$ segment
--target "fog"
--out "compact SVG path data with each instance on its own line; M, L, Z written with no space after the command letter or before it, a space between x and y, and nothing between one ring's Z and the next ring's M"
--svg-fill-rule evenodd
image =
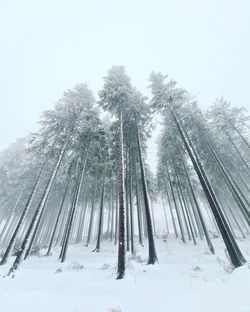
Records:
M124 65L135 86L147 95L148 76L152 70L161 71L178 81L179 85L196 95L201 107L207 108L216 97L224 96L234 105L249 107L248 95L250 70L249 62L250 48L249 42L250 16L250 1L214 0L210 1L186 0L122 1L117 0L67 1L60 0L48 1L7 1L1 0L0 5L0 82L1 86L0 99L0 150L4 149L17 138L24 136L37 128L37 122L42 111L51 108L64 91L79 82L87 82L96 95L102 86L102 78L113 64Z

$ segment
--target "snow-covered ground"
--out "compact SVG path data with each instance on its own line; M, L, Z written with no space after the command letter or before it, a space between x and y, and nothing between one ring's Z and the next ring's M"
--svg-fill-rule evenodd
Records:
M212 255L208 252L205 242L199 241L198 246L194 246L190 243L184 244L174 238L170 238L166 243L161 239L157 239L156 243L158 252L159 264L150 267L145 264L147 248L138 250L136 260L128 259L127 276L122 280L115 280L117 249L110 243L103 243L101 253L91 253L92 246L86 248L81 245L69 246L67 262L60 264L57 259L57 252L52 257L38 256L32 256L24 262L14 278L6 277L0 279L0 309L4 312L24 311L49 312L106 312L110 311L135 312L212 312L250 312L250 306L249 294L250 288L250 270L248 264L231 272L228 266L228 262L222 242L220 238L213 239L216 255ZM250 262L250 239L238 242L246 258ZM9 268L9 264L0 268L0 273L3 277Z

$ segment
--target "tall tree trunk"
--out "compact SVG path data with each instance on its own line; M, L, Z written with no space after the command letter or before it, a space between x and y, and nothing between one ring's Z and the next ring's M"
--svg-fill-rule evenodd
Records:
M171 203L170 195L168 191L167 182L165 176L164 177L165 190L167 198L170 211L172 221L173 225L176 238L178 238L178 234L177 229L175 222L174 216L173 213L173 209Z
M194 234L194 231L192 226L191 217L190 211L188 211L188 209L184 194L183 193L182 187L181 187L179 183L179 187L181 198L183 203L185 214L186 212L187 219L191 234L194 244L195 245L197 244L196 241Z
M90 145L88 145L84 159L82 167L80 180L77 184L76 192L76 196L75 196L73 201L69 224L66 234L64 246L62 248L61 262L65 262L68 246L69 240L72 228L73 221L76 208L78 204L81 191L86 167Z
M172 183L171 178L170 180L170 175L169 170L167 164L166 165L166 169L169 183L172 196L177 217L178 221L181 234L181 238L184 244L186 242L184 233L183 226L179 210L177 204Z
M51 250L55 235L58 225L59 221L62 211L67 194L71 179L72 176L70 175L67 180L67 182L63 196L58 212L56 219L56 221L53 230L50 240L49 246L46 255L49 256L51 251Z
M138 150L139 161L141 172L141 177L142 183L143 193L145 208L146 220L147 224L148 240L148 244L149 252L147 264L155 264L156 261L158 261L155 246L154 238L153 234L152 221L150 213L150 204L148 192L147 187L147 182L146 182L144 166L142 156L141 146L139 134L138 126L136 126L136 130Z
M162 204L162 205L164 216L165 221L166 225L166 233L169 234L169 230L167 218L166 210L164 202L163 196L161 196Z
M13 221L13 215L15 212L16 208L17 208L22 196L24 191L26 187L26 184L19 194L16 200L14 206L13 204L13 208L12 208L10 213L8 217L7 215L7 219L4 225L0 235L0 242L1 242L3 237L4 237L5 232L8 228L10 225L12 219ZM5 217L2 218L5 219Z
M180 209L180 211L182 214L185 226L187 231L188 239L191 240L191 237L187 221L186 216L184 210L183 204L181 199L179 186L177 183L175 187L176 191L178 200Z
M39 219L41 211L46 203L52 187L59 168L60 166L68 144L70 136L68 136L65 142L59 155L53 171L49 180L47 184L40 203L37 208L33 217L30 225L27 231L23 241L21 247L18 252L15 260L13 264L8 273L8 275L12 274L19 266L22 260L23 256L26 251L27 247L32 236L33 230L35 228L37 220Z
M131 250L132 256L135 252L134 247L134 224L133 207L132 189L132 157L130 157L129 175L129 198L130 214L130 218L131 238Z
M93 225L94 213L95 204L97 189L98 179L98 175L96 175L96 179L94 184L94 188L92 200L91 207L90 216L88 232L86 246L87 247L90 241L92 232Z
M93 251L99 252L100 250L101 235L102 231L103 218L104 202L105 183L106 171L106 170L104 167L103 174L103 179L102 188L101 197L100 208L99 219L98 226L97 243L95 249Z
M111 192L111 220L110 235L110 241L114 240L113 239L114 225L114 188L113 183L112 181Z
M241 252L230 230L221 210L217 201L210 183L200 162L198 156L192 143L188 136L187 132L185 130L185 136L184 133L183 128L180 124L172 108L171 109L172 115L183 142L192 162L201 184L212 211L214 215L216 221L218 225L229 254L229 256L234 267L238 267L243 265L246 261Z
M139 242L144 248L143 242L142 227L142 223L141 206L139 192L138 181L136 165L134 166L135 178L136 196L137 215L138 226L138 230Z
M35 226L29 243L26 251L24 257L24 261L30 255L35 239L37 235L38 230L40 226L42 218L44 214L45 209L47 206L48 200L51 193L49 193L47 199L44 204L41 210L41 212L38 218Z
M243 135L241 133L236 127L233 127L234 129L238 134L241 138L242 140L249 149L250 149L250 145Z
M8 258L10 255L17 237L19 231L21 227L25 217L30 207L35 194L38 188L39 183L44 167L47 162L47 159L46 159L43 164L36 179L35 183L33 187L29 197L27 201L23 211L18 222L16 226L13 234L11 237L10 241L6 250L1 260L0 265L2 265L6 263Z
M150 205L151 210L152 218L153 232L155 236L156 237L158 238L156 231L155 218L154 210L153 201L149 199L151 204Z
M122 111L120 111L119 118L119 150L120 154L119 165L119 236L118 257L118 262L117 279L121 279L124 277L125 271L125 260L126 256L125 245L125 217L124 196L124 188L125 190L124 183L124 158L123 137L123 120Z
M129 187L128 170L128 161L127 159L126 168L125 186L125 195L126 201L125 199L126 213L126 247L126 251L129 251L130 249L130 222L129 199L129 193L128 189ZM126 158L128 158L127 156Z
M250 226L250 213L248 209L243 201L242 196L244 199L244 194L239 194L237 190L231 180L228 174L230 174L224 167L220 158L216 153L213 148L209 142L207 142L208 145L220 169L228 187L236 201L249 226ZM249 202L247 200L245 197L245 201ZM236 183L236 181L234 180L232 181ZM238 190L240 190L239 188L238 186Z
M79 186L80 182L79 173L78 176L74 179L76 180L71 204L68 212L68 216L67 216L64 230L62 238L61 249L58 259L61 260L63 255L65 252L65 250L66 244L69 238L68 234L69 230L72 225L72 217L75 205L75 203L77 196Z
M112 205L112 181L111 183L111 193L109 194L108 205L108 212L107 225L107 229L105 237L108 240L110 237L111 225L111 221Z
M236 151L239 156L244 164L248 169L249 171L250 169L250 168L248 164L241 153L236 145L228 133L226 131L226 136L227 136L231 144L232 144Z
M118 190L116 190L115 206L115 234L114 245L118 244L117 243L118 235L118 231L119 215L119 205L118 194Z
M197 213L198 213L199 219L201 223L203 231L205 235L206 240L209 248L212 254L214 254L215 253L214 248L210 239L204 219L203 215L202 214L201 209L198 202L192 185L187 169L186 165L182 157L182 162L187 180L188 180L189 187L195 204Z

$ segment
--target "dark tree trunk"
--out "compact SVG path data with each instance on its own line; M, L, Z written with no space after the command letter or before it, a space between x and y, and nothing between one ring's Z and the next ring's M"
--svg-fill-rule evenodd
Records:
M56 219L56 221L53 230L50 240L49 246L46 255L49 256L51 251L51 250L55 235L58 225L59 221L62 211L67 194L71 179L71 174L68 178L67 182L63 196L58 212Z
M189 228L188 224L184 210L183 204L181 198L180 193L180 189L178 184L176 184L175 187L176 191L179 204L181 213L182 213L183 218L185 226L187 231L188 239L191 240L191 237Z
M7 217L7 219L4 225L0 235L0 242L1 242L7 229L11 226L12 222L15 212L15 211L18 206L23 194L26 187L26 185L25 185L15 202L15 203L10 213ZM3 216L3 219L5 219L5 216ZM2 207L3 209L5 208L3 207ZM0 264L1 266L1 262Z
M31 205L32 199L33 201L34 196L39 184L40 178L42 174L44 167L47 161L48 160L45 160L36 179L34 186L27 201L23 211L19 220L17 224L13 234L11 238L7 248L1 260L0 265L2 265L6 263L8 258L10 255L12 250L17 236L22 224L25 217Z
M163 196L161 196L162 204L163 211L164 215L164 217L166 225L166 233L169 234L169 230L167 217L166 210L164 202Z
M98 230L97 239L97 243L95 249L93 251L99 252L100 250L101 235L102 231L103 217L104 201L105 183L106 171L104 168L103 175L102 191L101 194L100 211L99 215Z
M110 236L110 241L114 240L113 239L114 223L114 187L112 182L111 193L111 221Z
M191 217L191 213L189 216L189 213L183 192L182 188L179 184L179 187L180 193L184 208L187 218L188 223L191 233L191 235L195 246L197 244L196 241L194 234L194 231L192 226Z
M168 191L167 183L165 177L164 178L165 190L167 198L170 211L172 221L173 225L176 238L178 238L178 234L177 229L175 222L174 215L173 216L173 211L170 198L170 195Z
M75 211L78 203L82 186L88 157L89 147L91 146L88 146L86 152L82 166L81 171L81 176L79 180L78 182L77 180L76 192L76 196L74 196L74 200L73 201L72 206L69 223L66 234L64 243L62 247L61 260L61 262L64 262L66 258L66 255L69 241L70 235L72 228Z
M118 244L117 243L118 235L118 231L119 215L119 206L118 195L118 191L116 191L115 209L115 234L114 245Z
M110 237L111 226L111 222L112 206L112 181L111 184L111 191L109 195L108 204L108 212L107 227L107 231L105 237L107 239L111 238Z
M60 262L64 262L62 260L63 254L65 259L65 257L66 251L69 238L69 234L72 224L73 217L76 201L80 183L79 174L78 177L76 179L75 187L73 195L73 199L71 203L68 215L65 226L65 228L62 240L61 249L58 259L62 261Z
M118 262L117 279L121 279L124 277L125 271L125 260L126 256L125 245L125 217L124 196L124 159L123 138L123 119L122 112L120 112L119 119L119 151L120 153L119 158L120 156L119 163L119 236L118 257Z
M155 246L154 238L153 234L152 221L150 213L150 205L147 187L147 181L146 183L145 173L142 156L141 146L138 127L137 126L136 130L138 150L139 161L140 167L143 192L143 195L145 207L145 212L147 225L148 241L149 252L147 264L155 264L156 261L158 261Z
M88 232L86 245L87 247L89 243L91 238L93 225L94 213L95 204L97 189L98 179L98 175L96 175L96 179L94 184L94 188L92 200L91 207L90 216Z
M12 274L19 266L22 260L22 258L25 252L28 245L30 238L31 240L33 229L35 228L37 220L38 220L45 204L46 204L49 195L54 182L56 176L60 166L67 147L68 146L69 138L71 136L68 136L65 142L59 155L56 163L50 178L47 184L45 189L41 200L37 208L33 217L30 225L26 233L23 241L21 247L18 252L15 260L13 264L8 273L8 275Z
M205 222L202 214L201 209L197 200L193 187L191 183L187 169L187 168L183 159L182 160L182 161L184 169L191 193L195 204L197 213L198 213L199 219L201 223L204 234L209 248L212 254L214 254L215 253L214 248L210 239L209 236Z
M40 226L43 215L48 202L49 197L51 193L52 192L49 192L48 196L45 202L44 203L43 208L42 206L41 211L36 223L36 225L34 227L33 233L32 235L26 251L24 256L24 260L26 260L29 255L30 255L31 251L32 248L38 231L39 227Z
M250 168L248 164L241 153L236 145L228 133L226 133L227 136L231 144L232 144L236 151L239 156L244 164L248 169L249 171L250 169Z
M128 161L127 159L126 170L125 187L125 195L126 201L125 199L126 211L126 219L125 217L126 223L126 251L129 251L130 249L130 219L129 202L129 192L128 190L129 186L128 169ZM127 156L126 158L128 158Z
M234 129L238 134L241 138L242 140L249 149L250 149L250 144L248 142L241 133L236 127L233 127Z
M130 219L131 237L131 250L132 256L135 252L134 247L134 223L133 210L133 206L132 189L132 158L130 157L129 175L129 197L130 215Z
M173 200L176 212L178 221L181 234L181 238L184 244L186 242L185 239L183 228L181 217L179 211L176 200L173 187L172 182L170 178L170 175L169 170L167 166L167 164L166 163L166 168L168 179L170 186L170 188Z
M212 211L221 233L229 254L229 256L234 267L238 267L243 265L246 261L241 252L230 230L226 221L220 208L209 181L207 177L192 143L188 136L187 132L185 130L185 135L182 127L178 121L173 110L171 108L172 115L183 142L192 162L201 184Z
M238 190L235 187L233 183L234 181L236 184L236 182L233 178L233 182L231 180L229 176L230 174L225 168L221 160L217 154L215 152L213 148L209 142L207 142L210 149L220 169L228 187L236 201L249 226L250 226L250 213L243 200L242 197L244 198L244 195L238 187ZM248 203L247 199L245 197L245 201ZM240 195L239 192L237 191L240 191ZM237 183L236 185L237 188Z
M135 178L136 196L137 215L138 227L139 243L144 247L143 243L142 232L142 223L141 208L140 197L139 195L138 180L136 166L136 165L134 166Z

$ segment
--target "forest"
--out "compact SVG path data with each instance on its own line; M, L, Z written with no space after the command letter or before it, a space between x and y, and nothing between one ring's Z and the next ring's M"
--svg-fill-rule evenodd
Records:
M241 249L239 243L249 238L250 216L250 165L249 116L245 108L231 105L224 97L216 99L207 110L203 111L192 94L178 85L176 81L161 73L153 72L149 75L148 85L150 96L146 96L136 89L123 66L112 66L103 79L103 86L96 99L86 83L81 83L66 91L55 104L53 109L44 111L39 122L39 131L18 140L0 154L0 265L4 267L4 277L13 277L21 271L23 263L38 255L42 255L40 262L47 257L56 257L60 264L73 257L70 247L74 245L81 251L83 264L86 252L103 254L103 246L114 250L115 279L123 279L126 275L129 259L137 259L138 247L146 251L146 266L157 266L162 263L159 241L167 242L171 237L185 245L196 246L205 241L209 253L217 255L214 241L221 238L226 255L227 266L231 271L244 265L248 259ZM153 172L147 160L149 139L157 127L161 128L157 143L157 171Z

